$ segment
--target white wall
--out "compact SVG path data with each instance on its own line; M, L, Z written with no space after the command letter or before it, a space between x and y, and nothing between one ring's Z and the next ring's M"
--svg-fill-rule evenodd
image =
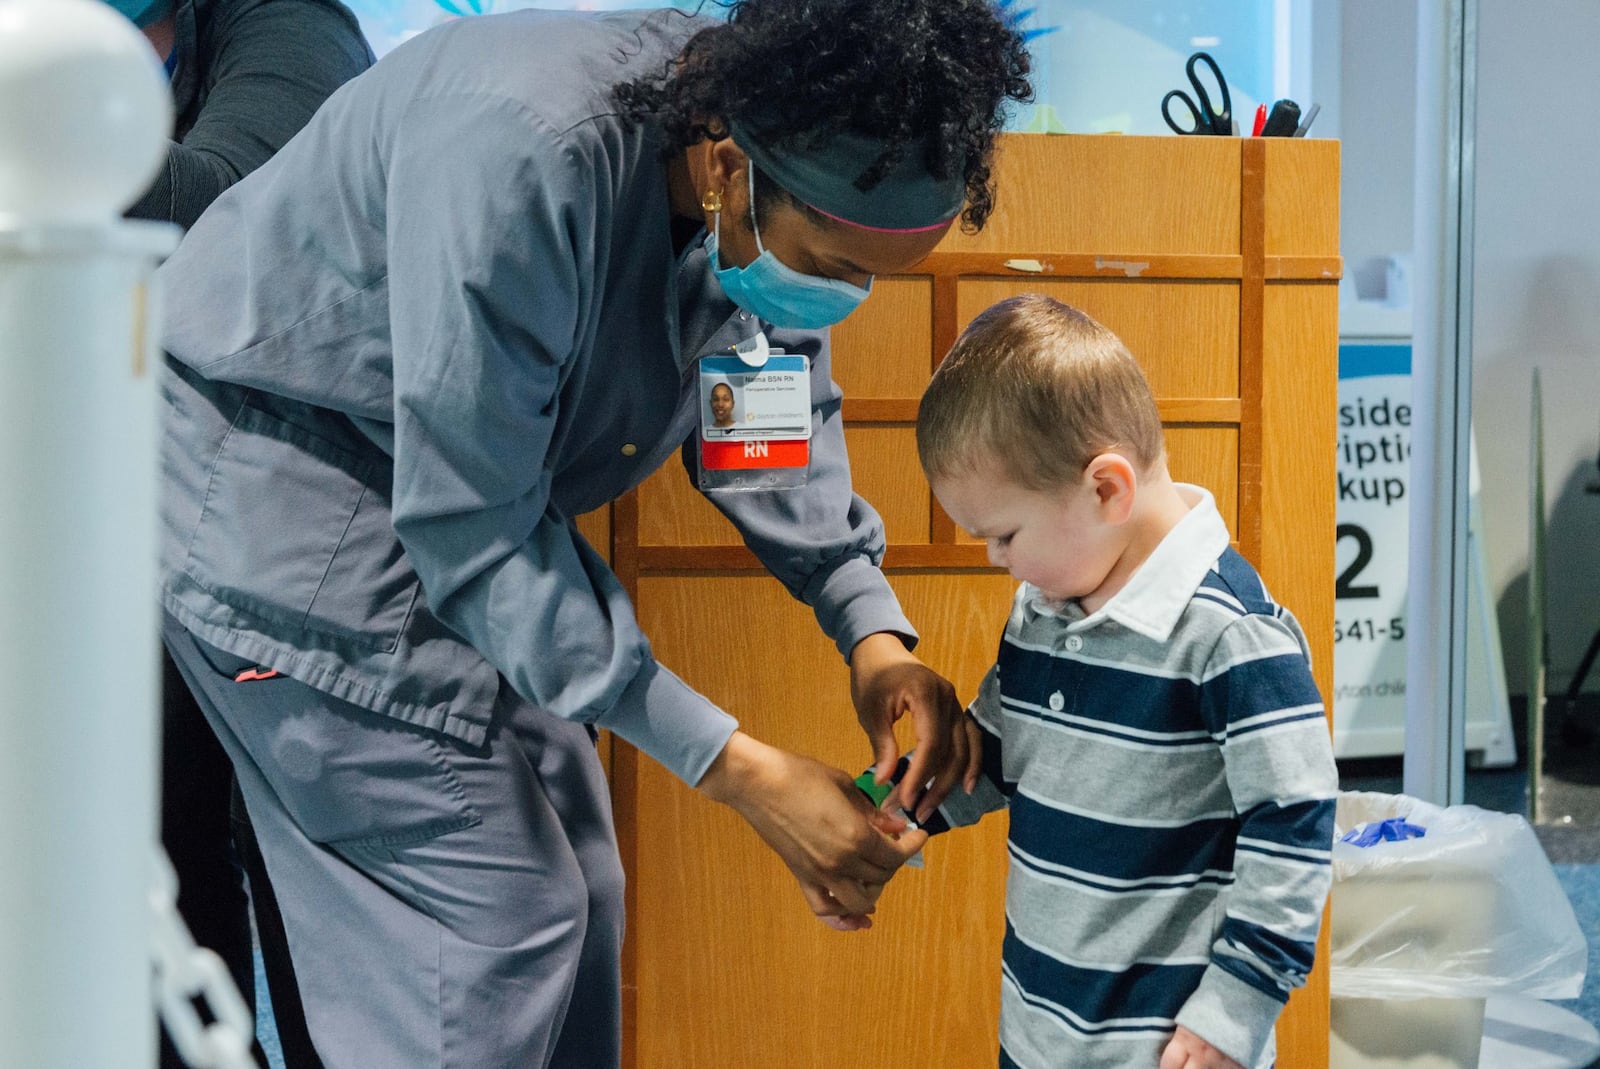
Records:
M1416 16L1415 0L1344 0L1338 4L1341 18L1342 63L1338 136L1342 139L1341 248L1347 271L1356 272L1358 288L1366 293L1370 283L1382 287L1382 278L1368 279L1372 259L1410 250L1412 245Z
M1573 119L1600 96L1600 4L1590 0L1478 0L1477 172L1474 257L1474 418L1481 465L1486 550L1512 693L1525 692L1530 374L1540 367L1544 385L1549 566L1548 632L1551 688L1564 688L1600 618L1600 495L1584 494L1584 484L1600 480L1600 197L1600 136ZM1343 140L1342 244L1348 270L1359 272L1365 259L1409 248L1411 244L1415 21L1415 0L1342 0L1341 136ZM1600 691L1600 672L1586 689Z
M1590 0L1480 0L1474 335L1474 404L1482 471L1491 582L1498 598L1510 687L1520 693L1526 669L1524 612L1527 557L1530 375L1538 366L1543 381L1548 537L1548 625L1551 685L1564 688L1600 618L1600 495L1584 494L1584 484L1600 480L1600 264L1600 138L1566 118L1600 93L1600 5ZM1600 675L1591 675L1587 690L1600 690Z

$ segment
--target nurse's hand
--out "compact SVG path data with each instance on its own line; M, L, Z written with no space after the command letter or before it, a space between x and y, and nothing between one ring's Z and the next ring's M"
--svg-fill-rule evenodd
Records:
M874 754L874 773L879 783L888 781L899 759L899 750L893 728L901 716L911 714L916 740L907 771L888 801L913 814L919 824L928 818L958 781L969 791L975 788L981 765L981 753L971 745L965 726L965 715L951 683L918 660L894 633L879 631L859 641L850 653L851 691L859 721L871 741Z
M788 866L813 912L841 931L870 927L869 917L886 881L926 842L926 833L917 831L889 837L906 829L903 821L875 809L848 774L811 759L763 744L737 731L697 786L707 795L736 809Z

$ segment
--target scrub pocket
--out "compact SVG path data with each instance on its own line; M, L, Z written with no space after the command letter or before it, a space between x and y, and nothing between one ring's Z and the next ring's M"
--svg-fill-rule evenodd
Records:
M346 849L405 846L482 823L481 813L471 804L441 740L432 733L336 699L287 676L254 673L255 663L199 640L169 621L165 638L173 654L205 691L202 703L225 722L226 731L248 756L303 833L314 842Z
M301 630L326 634L380 653L395 650L420 586L394 534L389 501L376 484L379 473L372 463L302 428L253 407L242 406L213 463L203 505L189 544L184 569L188 576L222 603L263 620Z

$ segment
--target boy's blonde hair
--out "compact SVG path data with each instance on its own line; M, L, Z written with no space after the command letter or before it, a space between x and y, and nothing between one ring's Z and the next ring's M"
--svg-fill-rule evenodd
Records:
M1035 490L1054 490L1078 478L1095 456L1111 451L1124 455L1142 475L1165 456L1160 418L1151 390L1137 362L1117 336L1083 312L1036 292L1001 301L980 314L963 332L931 380L920 402L917 423L917 447L924 471L930 479L967 475L993 462L1018 485Z

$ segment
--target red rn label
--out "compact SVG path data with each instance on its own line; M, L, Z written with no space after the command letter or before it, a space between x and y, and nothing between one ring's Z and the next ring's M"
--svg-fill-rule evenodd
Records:
M785 468L806 467L809 462L809 440L794 440L702 441L702 460L706 469L713 470Z

